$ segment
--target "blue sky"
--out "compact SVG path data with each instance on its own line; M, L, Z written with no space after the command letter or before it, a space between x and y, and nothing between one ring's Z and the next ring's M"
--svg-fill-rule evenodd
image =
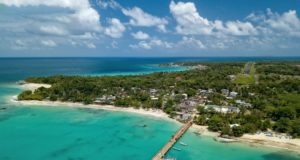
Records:
M86 57L90 56L97 57L128 57L132 56L151 57L165 57L174 56L179 57L195 56L199 57L218 56L300 56L300 0L275 1L271 0L200 0L194 1L162 0L158 1L142 0L17 0L0 0L0 57L58 57L79 56Z

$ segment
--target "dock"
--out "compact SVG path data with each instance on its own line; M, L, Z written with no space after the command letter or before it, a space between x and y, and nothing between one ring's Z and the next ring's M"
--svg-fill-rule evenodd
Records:
M189 121L180 128L171 138L165 145L152 159L153 160L162 160L167 152L172 148L172 147L182 136L189 128L193 123L193 120L191 120Z

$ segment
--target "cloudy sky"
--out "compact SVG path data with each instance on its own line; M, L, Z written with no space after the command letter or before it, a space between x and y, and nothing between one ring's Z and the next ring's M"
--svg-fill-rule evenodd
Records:
M197 0L193 1L177 0L51 0L0 0L0 57L43 57L92 56L100 57L104 56L115 57L144 56L142 57L159 56L206 56L300 56L300 0Z

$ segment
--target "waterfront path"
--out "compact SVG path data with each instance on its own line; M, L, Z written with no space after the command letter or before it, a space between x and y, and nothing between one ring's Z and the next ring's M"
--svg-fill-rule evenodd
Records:
M189 128L193 123L193 120L191 120L189 121L180 128L171 138L166 144L152 159L153 160L159 160L163 159L163 158L165 155L172 147L181 137Z

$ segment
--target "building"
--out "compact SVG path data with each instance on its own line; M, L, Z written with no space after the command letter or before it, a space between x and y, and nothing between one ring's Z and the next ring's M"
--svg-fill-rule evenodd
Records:
M185 93L181 95L185 98L183 99L186 100L188 99L188 95Z
M184 101L178 105L178 107L181 111L190 112L191 112L197 107L198 103L196 101L192 100L186 100Z
M227 96L229 95L229 90L227 89L223 89L221 90L222 94L222 95Z
M176 112L176 117L175 118L180 121L186 121L190 119L191 117L191 115L187 113L181 112Z
M158 100L159 98L154 96L150 96L151 100Z
M229 97L235 98L238 94L239 93L233 91L229 93Z
M225 106L211 105L207 105L203 108L207 110L212 110L216 112L225 113L225 114L228 113L239 113L240 111L240 109L236 107L229 106Z
M239 100L237 100L234 102L240 106L247 108L252 108L252 104L248 103L244 102L246 101Z
M151 95L155 95L157 92L157 90L155 89L150 89L149 92Z
M99 104L111 104L116 100L116 96L108 95L110 96L102 95L104 96L100 97L95 98L95 99L94 103Z

